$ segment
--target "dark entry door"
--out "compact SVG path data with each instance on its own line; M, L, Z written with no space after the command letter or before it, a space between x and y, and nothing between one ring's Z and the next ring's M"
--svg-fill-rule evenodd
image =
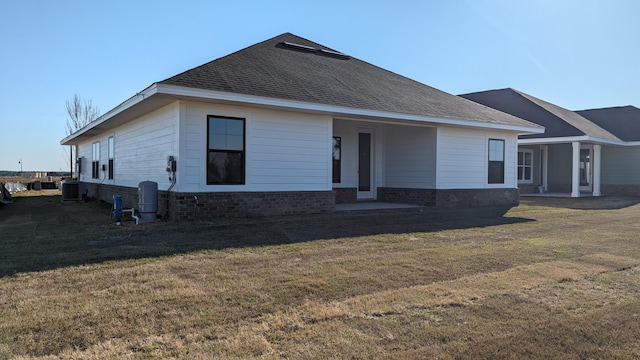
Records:
M359 197L366 198L372 198L372 167L371 150L372 146L371 137L371 133L361 133L359 135L359 150L358 187Z

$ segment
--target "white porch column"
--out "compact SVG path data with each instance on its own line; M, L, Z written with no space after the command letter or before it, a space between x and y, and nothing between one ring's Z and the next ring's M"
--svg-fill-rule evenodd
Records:
M601 188L600 190L601 184L601 145L597 144L593 146L593 191L592 196L601 196Z
M572 142L573 155L572 158L572 186L571 197L580 197L580 142Z
M541 165L540 170L542 175L541 178L541 184L544 188L545 192L548 191L548 145L541 145L540 147L542 152L541 161Z

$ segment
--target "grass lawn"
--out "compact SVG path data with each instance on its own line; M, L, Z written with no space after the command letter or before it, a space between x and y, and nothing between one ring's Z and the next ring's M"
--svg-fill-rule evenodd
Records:
M161 222L137 225L130 221L115 227L105 203L63 202L56 196L16 196L14 204L0 207L0 359L9 358L178 358L359 359L382 358L458 359L497 358L626 359L640 356L640 198L614 197L569 199L523 198L521 205L506 212L499 209L445 210L405 210L244 219L216 219L206 222Z

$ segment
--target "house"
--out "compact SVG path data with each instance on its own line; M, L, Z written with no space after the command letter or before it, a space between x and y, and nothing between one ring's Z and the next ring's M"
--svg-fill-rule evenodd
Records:
M574 197L586 194L597 196L604 194L640 194L640 170L636 171L637 161L640 157L640 114L632 107L601 109L574 112L513 89L500 89L460 95L462 97L527 120L545 127L545 132L540 134L524 134L518 137L518 182L521 193L529 193L538 192L540 187L549 192L569 193Z
M122 196L124 206L136 204L138 183L148 180L158 183L159 211L173 219L192 219L229 215L270 215L333 211L335 204L369 200L436 206L514 205L518 203L516 150L518 134L543 133L542 127L513 116L436 89L357 59L346 54L289 33L285 33L153 84L63 140L61 144L77 147L79 178L90 197L110 201L115 193Z

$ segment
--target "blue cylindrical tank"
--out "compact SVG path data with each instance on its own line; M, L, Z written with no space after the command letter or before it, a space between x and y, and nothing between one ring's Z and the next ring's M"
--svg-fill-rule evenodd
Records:
M141 220L146 221L150 221L155 220L158 210L158 183L151 181L144 181L139 183L138 188L139 203L138 210Z

